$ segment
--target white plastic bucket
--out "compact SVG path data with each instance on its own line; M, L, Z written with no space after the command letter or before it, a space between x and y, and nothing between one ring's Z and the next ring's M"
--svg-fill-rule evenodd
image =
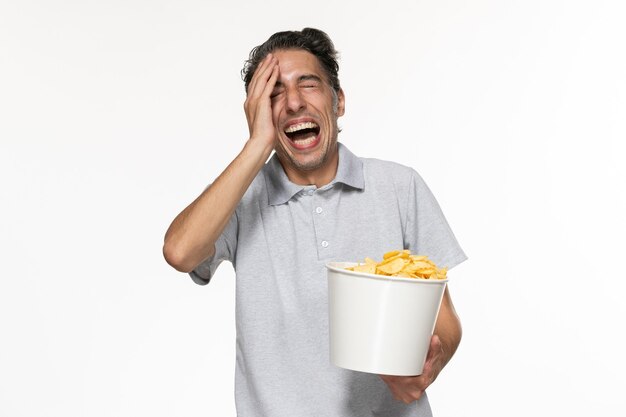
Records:
M345 270L344 268L357 264L346 262L332 262L327 264L329 297L330 361L341 368L371 373L390 375L421 375L426 358L447 280L432 280L382 276Z

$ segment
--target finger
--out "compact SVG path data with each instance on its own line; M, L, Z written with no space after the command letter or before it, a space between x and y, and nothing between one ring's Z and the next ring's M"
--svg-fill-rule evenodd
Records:
M433 365L439 357L441 353L440 348L440 343L436 343L433 336L433 340L431 340L431 345L425 362L423 368L422 374L420 376L427 385L432 377L433 371Z
M263 97L270 97L274 89L277 80L280 73L279 67L277 63L275 63L272 69L271 75L266 84L262 94Z
M270 53L261 61L255 70L255 71L252 75L252 77L248 86L248 90L247 92L249 96L249 92L253 91L255 86L262 71L272 59L273 55Z
M393 397L397 400L407 404L419 399L423 394L423 384L420 377L403 377L397 376L379 375L382 380L387 384Z
M260 96L256 97L248 104L250 107L247 111L249 117L249 121L254 122L254 121L258 115L271 115L271 96L279 74L278 64L275 64L270 75L270 77L265 85L264 89L260 92Z
M259 101L267 85L268 80L273 74L277 65L277 59L272 56L264 62L261 68L259 68L255 74L254 85L249 90L248 95L244 103L244 107L249 123L253 121L261 103L261 102L266 100ZM272 88L274 87L275 79L272 83ZM269 101L269 95L267 99Z
M441 341L438 335L433 335L431 339L429 349L426 360L427 363L431 362L437 357L442 354L441 353L442 347Z
M419 382L418 383L422 390L424 390L433 383L436 378L438 372L436 370L437 366L437 362L439 361L442 354L442 345L440 340L438 336L434 335L431 340L431 343L427 358L424 365L422 373L419 378Z
M249 87L248 96L254 97L258 97L263 91L266 83L270 76L273 69L273 65L271 65L275 63L275 57L269 53L266 58L257 69L254 74L251 83Z
M411 396L411 401L416 401L420 399L423 394L424 391L422 390L418 391L415 391Z
M440 349L441 347L441 341L440 337L436 334L434 334L431 339L431 346L436 347L434 348Z
M413 386L403 386L397 394L396 399L400 400L407 404L417 400L422 396L423 392L421 388Z

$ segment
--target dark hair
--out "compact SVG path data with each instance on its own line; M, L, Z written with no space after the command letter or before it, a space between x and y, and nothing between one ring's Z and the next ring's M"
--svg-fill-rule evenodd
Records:
M245 83L245 88L247 93L248 86L260 62L270 53L276 50L285 49L301 49L309 52L317 57L329 80L331 87L338 93L340 86L338 75L339 66L337 60L338 54L332 42L326 33L320 30L312 28L305 28L301 31L288 31L278 32L272 35L267 41L260 45L253 48L241 72L242 78Z

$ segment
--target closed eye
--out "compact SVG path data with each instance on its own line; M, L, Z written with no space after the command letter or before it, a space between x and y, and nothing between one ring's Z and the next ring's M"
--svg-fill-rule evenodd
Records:
M314 88L318 87L322 83L322 79L316 75L310 74L306 74L308 75L303 75L299 77L298 82L299 86L303 88Z
M281 89L282 90L275 90L271 93L270 98L273 99L277 97L283 93L285 91Z

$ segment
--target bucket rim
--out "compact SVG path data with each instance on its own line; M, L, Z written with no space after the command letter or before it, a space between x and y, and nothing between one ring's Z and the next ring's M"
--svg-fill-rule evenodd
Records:
M335 261L326 263L326 267L329 271L333 271L341 274L345 274L349 276L356 276L371 279L392 282L400 282L419 283L436 285L448 282L448 278L444 279L406 278L408 277L387 276L347 270L344 268L363 264L356 262L342 262Z

